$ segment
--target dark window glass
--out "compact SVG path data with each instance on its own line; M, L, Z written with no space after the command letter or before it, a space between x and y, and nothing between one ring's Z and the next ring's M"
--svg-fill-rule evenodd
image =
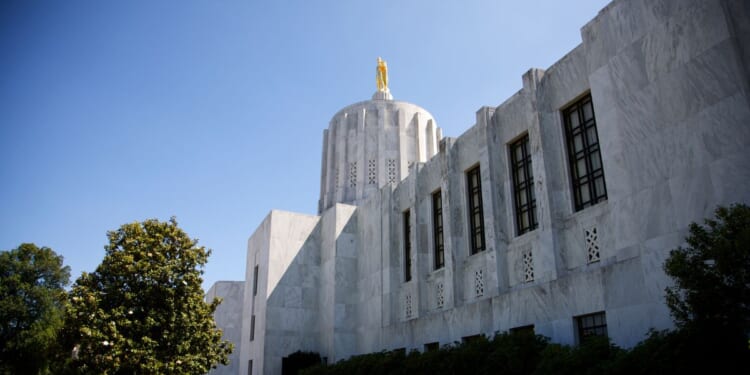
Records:
M527 325L525 326L516 327L511 329L510 328L510 333L515 334L527 334L534 335L535 333L535 329L534 325Z
M254 268L253 285L253 296L257 295L258 279L258 274L259 268L257 264Z
M248 375L252 375L253 371L252 373L253 367L253 360L249 360L248 363Z
M462 342L465 343L471 343L476 342L479 340L481 340L482 336L481 334L477 334L475 335L474 335L462 337Z
M536 205L532 167L532 163L529 148L529 139L528 134L510 145L511 164L513 184L513 188L515 211L517 234L520 235L537 228Z
M410 228L411 230L410 221L410 211L408 210L403 212L403 223L404 245L404 278L405 282L411 281L411 239Z
M471 254L475 254L485 249L485 242L483 216L481 189L481 178L479 165L467 171L467 183L468 203L470 231L469 235L470 239L470 248Z
M441 269L444 265L444 253L443 230L442 201L441 191L439 190L432 194L433 214L433 231L434 253L434 269Z
M439 350L439 342L434 342L430 343L424 344L424 351L426 352L435 351Z
M563 112L569 163L570 167L571 179L575 210L578 211L607 199L606 184L601 159L599 143L593 106L591 96L588 95L567 108Z
M255 315L253 315L251 316L250 335L250 341L252 341L254 340L255 332Z
M588 337L595 336L607 336L607 328L605 311L581 316L576 318L578 329L578 333L579 341L581 342L585 341Z

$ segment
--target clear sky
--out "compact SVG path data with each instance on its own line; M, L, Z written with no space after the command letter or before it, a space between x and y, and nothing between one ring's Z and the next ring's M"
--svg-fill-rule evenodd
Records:
M375 60L380 55L388 62L390 89L395 98L420 105L432 113L445 136L458 136L473 124L476 110L485 105L497 106L521 88L521 75L531 67L547 68L580 43L580 29L608 3L603 0L557 1L424 0L342 1L283 0L247 1L21 1L5 0L0 3L0 249L8 250L28 241L55 249L71 267L73 281L83 271L92 272L103 258L107 232L125 223L154 218L165 220L175 215L182 229L213 251L204 275L204 288L219 280L242 280L245 276L246 240L272 208L312 214L317 213L322 135L331 117L344 106L370 98L375 91Z

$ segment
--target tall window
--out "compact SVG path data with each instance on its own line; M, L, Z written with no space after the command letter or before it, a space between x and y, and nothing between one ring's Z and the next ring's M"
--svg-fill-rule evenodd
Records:
M250 341L252 341L254 340L255 332L255 315L253 315L251 316L250 333Z
M607 328L605 311L576 317L578 329L578 334L579 342L583 342L588 338L592 336L607 336Z
M601 160L600 149L591 95L587 95L567 108L563 112L570 169L575 210L578 211L607 199L605 179Z
M471 254L475 254L485 249L485 242L483 216L482 201L481 182L480 169L478 165L467 172L467 189L469 197L468 202L469 217Z
M411 254L410 215L410 210L403 211L403 219L404 251L404 281L407 282L411 280Z
M517 234L520 235L534 229L538 226L536 215L536 204L532 168L532 163L529 150L529 137L527 133L520 139L510 145L510 149L513 186Z
M433 225L434 259L434 269L441 269L444 265L444 252L443 231L442 200L441 191L439 190L432 194L433 216Z
M259 268L257 264L254 268L253 285L253 296L257 295L258 281L258 274Z

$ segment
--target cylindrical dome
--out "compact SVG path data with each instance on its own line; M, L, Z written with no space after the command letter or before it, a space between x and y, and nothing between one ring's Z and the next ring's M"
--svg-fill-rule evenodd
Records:
M322 156L321 193L319 203L319 213L338 203L354 204L386 185L396 183L408 175L411 167L415 162L424 162L436 154L442 134L431 114L424 109L411 103L390 100L390 94L376 93L372 100L357 103L340 110L331 120L328 129L324 131Z

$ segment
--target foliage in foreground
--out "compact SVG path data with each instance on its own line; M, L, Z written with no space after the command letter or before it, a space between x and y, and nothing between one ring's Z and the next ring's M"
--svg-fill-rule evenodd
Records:
M63 265L63 258L47 247L39 247L30 243L24 243L14 250L0 252L0 374L33 374L48 373L51 360L59 350L57 346L57 334L62 326L62 309L65 298L65 287L69 281L69 267Z
M322 359L318 353L312 352L297 351L284 358L282 366L282 375L296 375L299 371L322 363Z
M675 286L666 289L666 300L675 321L680 327L700 328L705 327L733 332L746 336L750 331L750 207L742 204L736 204L729 207L718 207L715 211L715 218L705 220L705 227L693 222L689 228L686 247L680 247L672 251L664 266L665 272L675 280Z
M210 303L204 303L201 276L211 250L196 246L197 242L180 229L174 218L167 222L153 220L123 225L117 230L108 233L109 242L104 259L93 274L84 273L75 283L70 293L65 322L65 343L74 351L69 370L76 373L107 374L204 374L219 363L226 364L233 344L221 340L222 332L216 328L212 315L221 300L216 299Z
M316 366L300 372L307 375L370 374L506 374L514 375L527 374L583 374L612 373L610 370L619 364L620 358L625 351L611 344L604 338L594 338L577 347L549 343L547 338L527 332L499 333L491 338L481 337L473 341L444 346L437 350L423 352L413 351L407 354L402 351L382 352L356 356L329 366Z
M675 322L683 335L690 337L700 337L704 348L693 352L695 356L709 359L728 368L746 366L750 357L750 274L750 207L743 204L735 204L729 207L717 207L714 219L706 219L703 226L693 222L689 227L689 234L686 239L687 245L673 250L664 265L664 270L674 281L674 286L666 288L666 301Z
M623 349L611 343L605 337L592 337L577 347L552 343L545 337L528 333L500 333L489 339L484 337L473 342L448 345L437 350L424 352L413 351L407 354L402 351L381 352L357 356L329 365L319 365L300 371L305 375L322 375L431 374L486 374L531 375L554 374L571 375L586 374L590 375L601 374L623 375L644 374L729 373L746 373L749 368L746 357L748 353L732 356L722 354L722 358L712 357L717 351L705 346L704 338L683 330L673 331L652 331L642 342L630 349Z

